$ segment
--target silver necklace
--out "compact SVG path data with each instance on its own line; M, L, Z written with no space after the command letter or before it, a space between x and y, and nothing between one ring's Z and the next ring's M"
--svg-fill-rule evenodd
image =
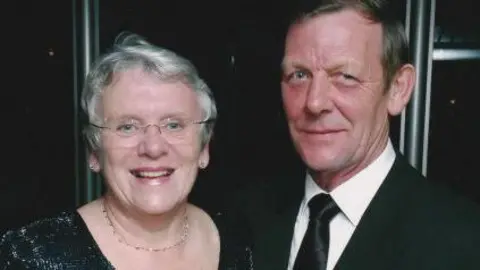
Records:
M187 239L189 235L189 227L188 216L185 209L183 232L180 238L176 243L160 248L155 248L147 247L132 245L127 242L124 237L117 232L106 210L105 204L105 200L102 200L102 211L106 220L106 221L111 228L114 236L116 237L119 242L129 247L133 248L137 250L141 250L151 252L163 252L170 249L174 248L184 243Z

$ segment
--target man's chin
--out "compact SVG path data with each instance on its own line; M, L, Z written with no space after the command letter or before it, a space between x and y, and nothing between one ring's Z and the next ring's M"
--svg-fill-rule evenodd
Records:
M339 160L338 156L332 155L319 155L319 153L311 154L305 153L302 157L303 161L306 163L309 168L310 169L319 172L325 171L326 172L331 171L335 171L339 169L341 169L343 163Z

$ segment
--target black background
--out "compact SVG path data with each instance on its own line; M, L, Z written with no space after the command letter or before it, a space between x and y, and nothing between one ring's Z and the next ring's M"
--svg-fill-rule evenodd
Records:
M272 172L297 166L297 160L288 137L280 101L279 66L282 51L284 14L288 7L275 1L185 1L145 1L105 0L100 2L100 51L105 51L120 31L129 30L145 36L154 43L171 49L192 60L214 92L220 115L211 147L212 160L208 169L202 173L192 194L192 200L208 210L214 211L226 192L250 182L265 178ZM2 84L1 99L3 120L2 145L2 176L0 180L0 230L14 227L42 216L50 215L62 209L75 207L73 104L73 30L72 1L24 1L4 5L2 29ZM433 62L431 120L428 175L434 181L442 181L480 202L478 177L475 168L479 143L477 101L479 61ZM473 0L457 1L437 1L437 31L435 47L480 47L479 20L472 11ZM392 125L394 144L398 137L398 118Z

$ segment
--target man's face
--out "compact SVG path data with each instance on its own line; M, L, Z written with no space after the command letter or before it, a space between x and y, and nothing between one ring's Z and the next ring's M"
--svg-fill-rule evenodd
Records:
M394 105L385 91L381 61L382 49L382 29L380 24L369 21L353 10L345 10L337 12L320 15L290 27L287 37L283 62L282 95L290 132L297 150L308 167L315 173L331 173L346 176L367 165L382 151L388 139L389 122L388 117L389 113L399 113L391 110Z

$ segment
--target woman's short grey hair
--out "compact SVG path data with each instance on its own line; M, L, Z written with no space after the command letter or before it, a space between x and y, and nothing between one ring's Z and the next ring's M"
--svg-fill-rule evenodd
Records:
M86 77L81 99L81 105L88 118L89 123L100 125L103 123L103 118L99 113L99 107L104 89L108 87L112 82L113 78L116 73L140 67L147 73L154 75L163 81L176 82L181 81L190 87L197 94L198 102L203 114L203 120L217 118L217 110L214 98L210 89L206 83L201 79L195 67L190 61L179 55L167 49L152 44L148 42L142 37L138 35L130 33L122 33L117 37L111 50L97 59ZM84 133L90 150L95 151L99 149L101 145L99 129L95 128L89 124L85 126ZM212 135L215 121L210 121L202 125L201 140L201 146L202 148L209 142Z

